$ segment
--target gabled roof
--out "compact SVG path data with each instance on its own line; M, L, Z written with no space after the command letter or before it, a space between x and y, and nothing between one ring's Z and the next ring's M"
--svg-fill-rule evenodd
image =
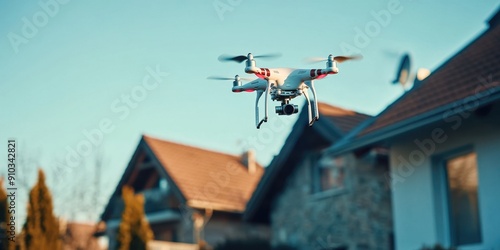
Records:
M143 139L150 148L167 173L183 195L187 201L187 205L198 207L210 206L216 210L220 209L229 211L242 212L244 209L264 171L260 165L256 164L255 172L250 173L247 167L242 163L241 156L237 156L208 150L158 139L144 135Z
M338 154L357 148L363 147L436 121L443 118L443 115L452 115L456 107L463 107L471 103L480 105L497 100L500 89L500 85L498 81L500 77L500 26L496 25L491 27L480 36L438 68L421 83L402 96L358 131L352 132L346 139L332 147L331 151Z
M330 121L332 126L339 130L341 134L345 134L351 131L354 127L358 126L361 122L366 120L366 119L371 117L371 116L354 111L334 106L319 102L318 104L320 112L321 117L326 119Z
M117 186L101 217L105 221L111 216L113 204L113 197L117 197L121 192L121 187L126 183L141 160L148 157L157 165L169 182L172 190L180 202L194 208L209 208L219 211L242 213L264 171L259 164L255 162L255 172L250 172L239 156L222 153L159 139L143 135L141 140Z
M253 195L247 205L244 215L244 220L259 222L269 222L269 212L273 198L283 188L286 177L293 172L297 162L303 157L302 153L312 150L320 150L327 147L344 136L350 130L369 118L370 116L338 107L333 106L323 103L318 103L320 115L320 119L311 127L308 126L308 117L306 105L305 104L290 134L286 140L279 154L275 157L267 168Z

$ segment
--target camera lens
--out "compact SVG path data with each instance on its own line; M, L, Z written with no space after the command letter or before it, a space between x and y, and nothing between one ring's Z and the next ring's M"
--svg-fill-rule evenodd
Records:
M287 104L283 106L283 113L287 115L291 115L291 114L295 113L295 109L294 105L290 104Z

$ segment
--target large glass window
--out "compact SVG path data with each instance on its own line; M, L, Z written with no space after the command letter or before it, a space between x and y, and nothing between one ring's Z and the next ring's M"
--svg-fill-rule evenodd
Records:
M450 237L453 245L463 245L477 243L481 242L481 228L478 195L478 176L476 154L472 152L467 154L452 158L446 160L447 183L450 225Z

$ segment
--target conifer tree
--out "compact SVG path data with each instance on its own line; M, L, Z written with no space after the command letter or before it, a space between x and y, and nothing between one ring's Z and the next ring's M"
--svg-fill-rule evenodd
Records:
M7 222L8 218L7 213L7 195L3 185L3 179L0 178L0 249L8 249L7 244L8 239L6 233Z
M45 183L45 175L41 169L38 172L38 180L34 187L30 191L27 215L26 221L23 228L25 235L25 243L27 250L61 250L61 245L59 235L59 226L58 221L53 212L52 198L49 190Z
M9 203L7 193L4 187L4 183L2 178L0 178L0 249L15 250L16 245L15 242L10 240L11 236L8 223L11 215L15 217L15 214L9 214Z
M8 249L8 245L7 228L7 219L8 221L7 209L8 205L7 204L7 194L5 190L4 191L3 180L4 179L0 179L0 249Z
M144 208L144 199L142 195L135 195L134 191L131 187L125 186L122 189L122 198L124 202L124 210L122 214L122 219L119 227L118 240L118 250L146 250L148 241L153 240L153 233L145 217Z

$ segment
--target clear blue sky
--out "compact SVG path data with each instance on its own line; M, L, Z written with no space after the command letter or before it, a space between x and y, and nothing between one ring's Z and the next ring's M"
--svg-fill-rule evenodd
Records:
M254 93L231 93L231 82L218 82L206 80L209 75L233 76L237 74L244 75L243 65L217 62L217 57L224 53L235 54L281 52L284 56L274 61L257 60L257 66L306 68L325 66L321 63L313 66L302 63L304 57L343 54L346 44L359 48L364 57L362 61L340 64L340 74L316 82L320 101L375 115L403 93L401 88L391 84L401 54L409 51L413 60L413 71L417 67L434 69L487 28L486 21L500 5L494 0L472 1L400 0L398 13L391 13L390 20L381 24L372 13L387 12L389 0L375 1L259 1L237 0L197 1L84 1L66 0L65 4L43 6L48 0L35 1L0 1L0 142L0 152L6 152L6 138L17 138L21 157L37 155L38 164L49 171L68 154L68 148L75 149L86 138L83 131L97 129L103 119L109 131L92 150L101 152L107 160L103 175L108 188L102 193L109 195L122 173L143 133L175 141L234 154L241 154L250 138L259 138L258 160L265 166L278 151L297 116L285 117L273 125L283 128L270 134L270 124L264 124L261 132L254 127ZM142 100L129 107L121 96L130 94L139 87L149 70L158 68L169 76L160 76L161 83L146 92ZM373 29L364 46L356 46L357 29L364 31L377 21L379 30ZM271 104L271 121L278 119ZM6 153L0 153L1 162L6 162ZM301 106L303 99L294 102Z

